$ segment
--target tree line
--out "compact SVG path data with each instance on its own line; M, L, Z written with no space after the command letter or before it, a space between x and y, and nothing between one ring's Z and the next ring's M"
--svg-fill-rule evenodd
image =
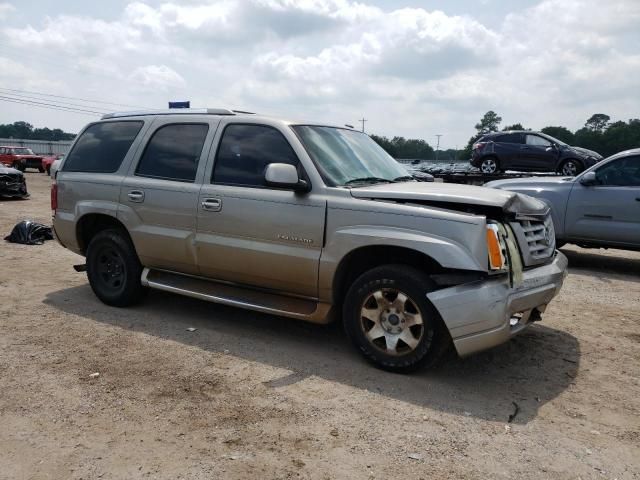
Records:
M58 128L54 129L50 129L46 127L42 128L34 128L34 126L24 121L17 121L11 124L0 124L0 138L11 138L33 140L56 141L63 141L75 139L75 134L65 132Z
M640 147L640 119L631 119L627 122L621 121L611 122L611 116L597 112L587 120L584 126L574 132L563 126L545 126L540 131L570 145L581 147L596 151L605 157L624 150ZM435 150L423 139L408 139L398 136L391 138L371 134L371 138L395 158L404 158L432 160L436 158ZM485 134L499 130L502 119L496 112L489 110L475 126L476 134L470 138L466 147L460 151L452 149L438 151L438 158L445 160L468 160L471 156L472 145ZM515 130L532 130L519 123L503 126L502 131Z

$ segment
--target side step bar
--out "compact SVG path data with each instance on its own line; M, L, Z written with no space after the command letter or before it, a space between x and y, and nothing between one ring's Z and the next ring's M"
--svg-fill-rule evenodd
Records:
M144 268L141 278L142 285L147 287L226 305L243 308L260 312L303 320L314 323L326 323L330 321L329 313L331 305L312 300L293 297L246 288L231 284L218 282L198 277L159 270Z

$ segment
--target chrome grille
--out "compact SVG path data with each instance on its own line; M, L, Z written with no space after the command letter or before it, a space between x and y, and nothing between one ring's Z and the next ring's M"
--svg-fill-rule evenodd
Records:
M555 249L555 233L552 219L550 214L542 219L538 220L531 219L521 220L511 223L512 228L517 238L523 260L524 266L531 266L544 263L553 256Z

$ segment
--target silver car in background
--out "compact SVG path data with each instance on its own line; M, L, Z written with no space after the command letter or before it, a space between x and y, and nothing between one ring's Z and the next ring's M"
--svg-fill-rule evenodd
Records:
M640 250L640 148L620 152L600 162L576 177L558 177L511 179L489 182L484 186L530 195L550 205L558 247L569 242L584 247L598 247Z

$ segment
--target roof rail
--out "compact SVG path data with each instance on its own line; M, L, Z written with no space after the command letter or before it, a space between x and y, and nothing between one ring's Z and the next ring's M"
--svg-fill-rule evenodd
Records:
M120 112L115 112L106 114L101 117L101 119L106 119L136 116L161 115L180 114L198 114L221 115L253 114L251 112L247 112L236 110L232 110L224 108L180 108L176 109L169 109L147 110Z

